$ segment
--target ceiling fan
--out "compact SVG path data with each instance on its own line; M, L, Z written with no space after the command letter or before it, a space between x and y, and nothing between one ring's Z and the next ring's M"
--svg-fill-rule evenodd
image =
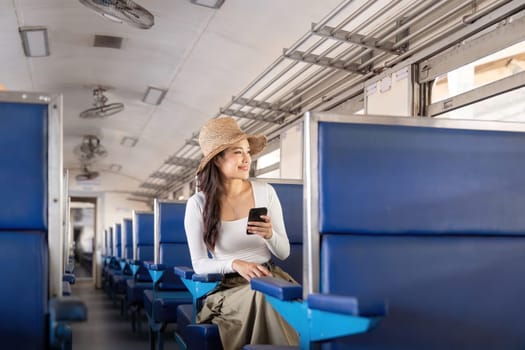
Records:
M104 17L113 21L121 23L124 22L140 29L150 29L154 24L154 16L147 10L133 1L131 0L78 0L84 5Z
M81 163L85 166L93 162L98 158L106 157L107 153L106 149L101 145L100 140L97 136L93 135L84 135L81 144L75 147L74 152L79 158Z
M98 177L99 176L99 172L94 171L90 170L86 164L84 164L81 170L81 173L80 173L74 178L78 181L87 181L92 180Z
M79 116L82 118L90 119L97 118L102 118L110 116L120 112L124 109L124 104L120 103L113 103L107 104L108 98L104 95L105 89L101 87L98 87L93 90L94 103L93 104L95 107L82 111Z

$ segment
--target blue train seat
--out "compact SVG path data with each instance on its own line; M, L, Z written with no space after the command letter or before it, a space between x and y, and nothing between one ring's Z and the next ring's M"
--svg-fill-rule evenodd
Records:
M525 272L525 217L521 214L525 203L522 170L525 159L525 129L519 124L455 121L437 121L411 118L329 117L309 120L318 126L317 138L319 145L318 168L319 228L321 235L319 291L323 293L347 293L353 295L388 299L390 313L373 332L358 335L333 342L328 349L520 349L525 343L525 335L522 330L525 319L525 310L521 297L525 291L525 282L522 277ZM328 266L329 258L334 255L342 258ZM342 274L346 275L344 280L335 277Z
M114 275L118 275L121 274L120 259L119 253L120 243L120 238L116 238L121 235L117 233L117 227L114 223L114 225L110 226L108 231L110 236L111 250L111 255L107 266L105 270L104 288L109 297L113 299L114 295L113 291L114 279ZM120 234L120 227L118 232Z
M120 264L124 274L116 280L116 297L120 302L121 314L123 317L128 309L127 300L127 281L135 278L131 266L132 261L133 263L133 234L132 219L128 218L124 218L121 225L122 247L122 252Z
M180 279L173 271L174 266L191 264L190 256L184 226L185 202L162 200L155 200L154 206L155 224L155 263L148 266L154 282L154 289L144 291L144 309L148 317L150 332L151 347L163 348L162 332L168 324L177 322L177 314L176 309L178 305L192 303L192 297Z
M63 253L62 246L62 217L60 191L62 187L61 148L55 143L60 141L61 119L59 112L42 99L35 102L33 94L27 94L29 100L23 103L9 102L0 102L0 163L2 167L0 174L0 262L2 268L2 282L0 286L0 337L3 349L42 349L59 348L71 343L71 334L68 322L87 319L87 311L83 303L71 298L62 298ZM0 101L12 101L22 94L0 92ZM50 100L53 105L61 103L56 96Z
M134 332L141 327L141 313L144 303L144 291L152 288L152 280L147 269L144 265L145 262L153 262L154 258L154 216L152 212L137 211L133 211L132 216L132 261L128 262L134 278L126 280L126 304L128 312L131 317L131 323L132 331Z
M126 282L125 282L128 277L132 277L131 271L127 265L124 258L123 240L122 233L122 224L116 223L114 227L113 233L115 246L114 248L115 252L115 267L109 271L109 284L110 296L115 306L119 299L119 295L123 296L126 292Z
M221 274L200 275L194 274L192 268L178 267L174 270L185 282L192 293L194 300L192 305L182 305L177 308L178 325L176 336L179 346L184 349L222 349L219 332L217 326L213 324L195 324L195 316L200 302L219 282L222 278ZM302 279L303 259L303 213L302 209L303 197L303 188L302 183L283 180L271 183L279 197L283 211L283 215L290 244L290 255L285 261L273 261L286 271L300 283Z
M114 229L111 225L107 230L107 239L108 247L107 255L105 261L105 265L103 269L103 287L106 293L110 294L110 271L117 269L119 265L116 259L114 244Z

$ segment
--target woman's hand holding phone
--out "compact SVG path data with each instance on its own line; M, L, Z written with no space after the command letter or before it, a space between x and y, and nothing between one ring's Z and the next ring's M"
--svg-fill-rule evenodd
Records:
M271 220L269 216L267 216L267 208L263 207L258 208L254 208L250 209L248 217L248 224L246 234L256 234L266 239L272 238L272 229Z

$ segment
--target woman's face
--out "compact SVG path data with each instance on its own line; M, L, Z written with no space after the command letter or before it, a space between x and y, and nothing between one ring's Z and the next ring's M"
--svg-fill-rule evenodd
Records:
M217 158L216 163L223 176L227 179L247 179L249 176L249 172L251 163L251 159L249 142L247 140L243 140L224 150L223 155Z

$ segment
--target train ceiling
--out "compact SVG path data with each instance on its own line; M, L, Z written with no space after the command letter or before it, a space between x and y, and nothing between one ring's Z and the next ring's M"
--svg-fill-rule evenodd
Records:
M217 9L197 5L189 0L162 0L136 1L154 15L154 25L148 30L108 20L91 11L76 0L0 0L0 40L3 53L0 57L0 89L64 94L64 165L73 172L82 172L82 162L74 151L87 135L97 136L108 155L89 166L101 176L90 189L96 191L110 178L121 184L120 190L128 192L135 198L148 200L156 196L167 197L192 178L200 155L196 141L197 131L206 120L224 114L237 117L245 129L273 136L284 126L296 120L304 111L329 109L362 91L364 82L405 59L416 56L432 45L480 23L494 23L523 8L523 1L485 0L474 1L360 0L269 0L263 1L227 0ZM49 57L25 57L19 29L41 27L47 29ZM81 112L101 107L93 93L102 89L109 105L123 104L125 108L107 116ZM152 93L153 101L144 102L147 90ZM155 104L155 98L162 98L161 104Z

